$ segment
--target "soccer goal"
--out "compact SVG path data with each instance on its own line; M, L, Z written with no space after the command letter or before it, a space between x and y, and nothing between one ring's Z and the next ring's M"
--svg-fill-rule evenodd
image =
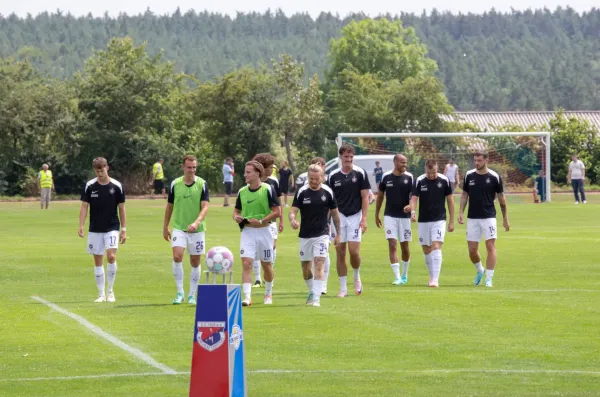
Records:
M497 172L503 179L505 192L510 193L531 195L536 183L545 193L545 201L551 201L550 157L551 144L549 132L501 132L467 133L451 132L441 133L364 133L339 133L336 142L338 146L348 143L355 147L356 155L391 154L401 153L408 157L408 170L416 176L424 173L424 164L427 159L434 159L438 162L439 172L442 173L446 164L452 159L458 166L461 187L465 172L474 168L473 152L487 151L489 155L489 168ZM370 173L373 169L365 169Z

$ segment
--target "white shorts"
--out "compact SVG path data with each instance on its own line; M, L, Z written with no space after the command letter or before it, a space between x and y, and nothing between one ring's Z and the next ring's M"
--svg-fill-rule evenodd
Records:
M483 235L485 241L492 239L497 239L497 222L496 218L476 219L471 219L467 218L467 230L466 235L467 241L480 242Z
M400 218L388 216L384 216L384 226L386 237L386 239L394 239L400 242L407 242L412 241L411 222L411 218Z
M341 231L340 235L342 243L349 242L361 242L362 236L362 231L360 227L360 223L362 219L362 211L350 216L346 216L340 213L340 223Z
M329 237L326 235L312 238L300 238L300 261L312 261L316 257L327 257L329 245Z
M276 222L273 222L269 224L269 229L274 240L277 240L278 238L278 226Z
M433 241L438 241L443 243L445 235L446 229L446 223L445 219L440 221L430 222L419 222L418 227L419 241L421 245L431 246Z
M246 227L242 230L240 244L240 254L242 258L250 258L254 260L259 260L265 262L273 262L273 244L274 240L269 227L258 228Z
M120 231L109 231L111 232L102 233L88 232L88 242L87 253L94 255L104 255L105 250L112 249L118 249Z
M178 247L187 248L189 255L201 255L205 253L205 233L203 232L190 233L175 229L172 232L172 247Z

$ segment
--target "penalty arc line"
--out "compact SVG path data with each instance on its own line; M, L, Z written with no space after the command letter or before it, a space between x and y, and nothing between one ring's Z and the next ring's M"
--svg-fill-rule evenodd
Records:
M177 374L177 371L155 360L147 354L129 345L112 335L103 330L99 327L91 323L86 319L63 308L53 303L36 296L32 296L33 299L68 317L70 317L81 325L100 337L105 339L114 345L129 353L141 361L159 370L165 374L173 375Z
M439 369L407 370L380 370L376 369L370 370L306 370L266 369L252 370L246 371L250 374L316 374L420 374L427 375L461 373L513 374L581 375L582 376L600 376L600 371L574 370L549 370L505 369ZM159 372L155 373L132 373L110 374L70 376L46 377L24 378L0 379L0 382L51 381L114 378L127 377L166 376L190 376L190 372L176 372L170 373Z

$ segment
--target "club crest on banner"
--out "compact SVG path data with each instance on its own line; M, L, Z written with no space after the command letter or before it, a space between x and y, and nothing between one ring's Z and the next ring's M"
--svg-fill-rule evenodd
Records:
M243 332L241 328L238 324L234 324L231 331L231 335L229 339L229 344L233 346L235 350L238 350L243 339Z
M211 352L219 348L225 341L225 322L197 322L197 341L200 346L207 351Z

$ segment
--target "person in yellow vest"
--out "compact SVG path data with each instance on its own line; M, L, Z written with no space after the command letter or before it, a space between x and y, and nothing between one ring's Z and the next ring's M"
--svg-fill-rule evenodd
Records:
M153 166L153 171L152 169L153 177L153 181L154 179L153 185L154 191L151 197L153 199L155 194L162 194L165 199L166 195L164 184L164 170L163 166L164 162L163 158L159 158L157 162Z
M54 187L52 171L49 170L48 164L43 164L42 169L39 173L38 176L40 186L41 198L41 209L48 209L49 203L51 199L51 192L54 191Z

